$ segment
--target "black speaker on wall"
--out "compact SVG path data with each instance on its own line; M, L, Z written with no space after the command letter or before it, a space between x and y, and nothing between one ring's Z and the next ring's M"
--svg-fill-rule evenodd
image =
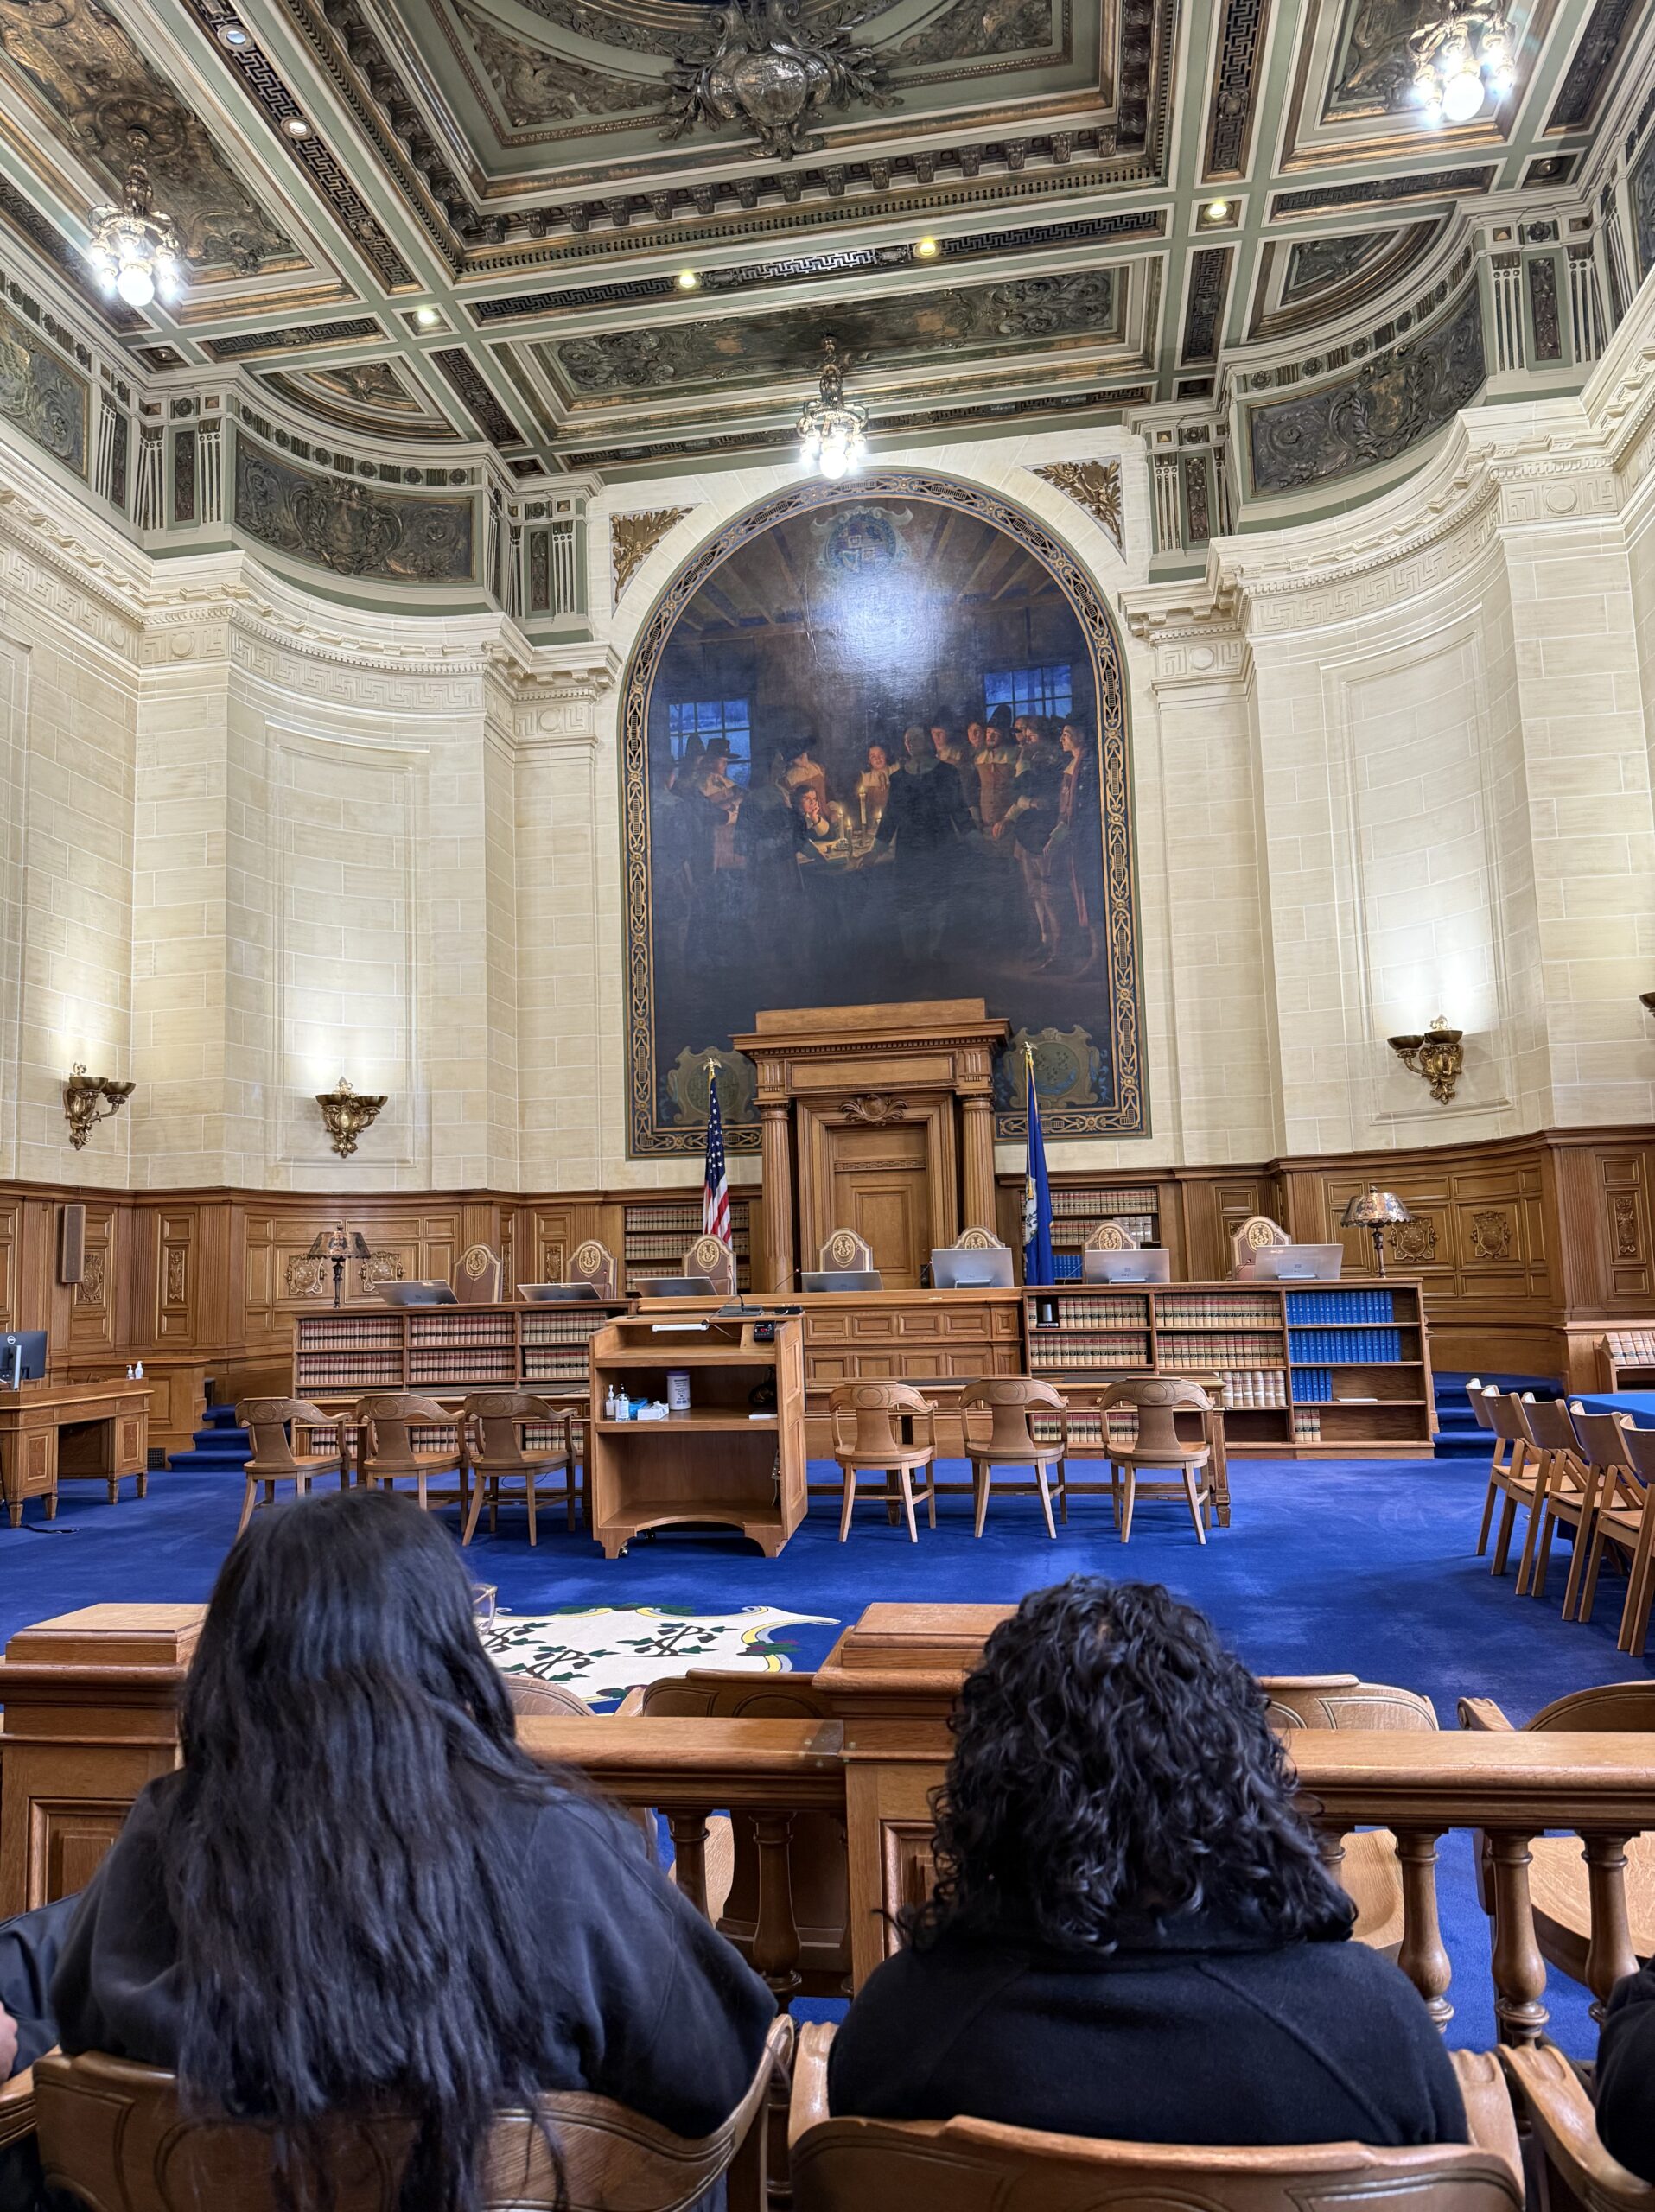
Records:
M73 1202L62 1205L60 1222L60 1281L65 1285L78 1285L84 1280L86 1238L86 1207L83 1203Z

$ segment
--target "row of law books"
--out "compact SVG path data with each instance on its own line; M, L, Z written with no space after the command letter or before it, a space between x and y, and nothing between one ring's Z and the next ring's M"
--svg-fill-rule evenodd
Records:
M602 1310L574 1306L564 1308L543 1308L526 1312L521 1318L521 1339L525 1345L555 1344L585 1344L596 1331L606 1325L612 1317Z
M1254 1295L1181 1294L1160 1295L1156 1301L1156 1325L1164 1328L1190 1327L1280 1329L1280 1308L1270 1298Z
M1122 1215L1110 1212L1098 1217L1115 1222L1139 1245L1149 1246L1158 1243L1156 1217L1152 1215ZM1095 1224L1094 1217L1088 1217L1078 1220L1053 1221L1053 1233L1054 1246L1079 1248Z
M1604 1341L1610 1357L1620 1363L1655 1363L1655 1332L1642 1330L1621 1330L1607 1332Z
M1072 1335L1041 1330L1031 1351L1031 1365L1041 1371L1141 1370L1149 1367L1147 1338L1143 1335Z
M1387 1289L1289 1290L1285 1302L1289 1324L1318 1324L1323 1325L1392 1322L1396 1319L1393 1294Z
M1130 1327L1142 1330L1148 1327L1148 1301L1145 1296L1099 1295L1067 1294L1054 1299L1041 1297L1034 1300L1036 1313L1041 1317L1034 1324L1038 1327L1065 1327L1073 1329L1100 1327ZM1049 1310L1053 1317L1049 1321L1043 1318Z
M1187 1330L1168 1334L1158 1340L1159 1362L1168 1369L1250 1367L1264 1369L1284 1364L1281 1333L1261 1331L1231 1330L1210 1334Z
M299 1342L307 1350L346 1350L358 1347L400 1348L403 1329L401 1314L390 1313L365 1317L301 1317Z
M410 1314L410 1337L411 1344L453 1346L506 1344L512 1341L514 1318L510 1313L458 1313L449 1309Z
M1292 1416L1292 1428L1293 1440L1296 1443L1320 1443L1322 1440L1321 1422L1319 1412L1313 1408L1295 1408Z
M1226 1409L1283 1408L1288 1405L1287 1376L1285 1370L1251 1369L1243 1370L1219 1370L1225 1393Z
M1344 1325L1334 1329L1299 1327L1289 1329L1289 1354L1293 1363L1397 1363L1402 1359L1400 1331L1394 1327Z
M1053 1218L1070 1217L1119 1219L1131 1214L1154 1217L1158 1208L1158 1192L1152 1187L1072 1187L1051 1192Z

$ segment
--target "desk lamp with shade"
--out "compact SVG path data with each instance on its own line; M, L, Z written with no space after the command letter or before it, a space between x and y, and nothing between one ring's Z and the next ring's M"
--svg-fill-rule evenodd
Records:
M1352 1197L1340 1217L1340 1226L1367 1227L1372 1236L1377 1272L1382 1278L1385 1274L1384 1236L1385 1226L1406 1224L1415 1218L1399 1198L1369 1183L1365 1193Z
M316 1235L306 1256L312 1260L324 1260L332 1264L334 1291L333 1306L341 1307L342 1279L346 1265L352 1261L366 1262L375 1257L365 1237L359 1232L347 1229L343 1224L336 1224L332 1230Z

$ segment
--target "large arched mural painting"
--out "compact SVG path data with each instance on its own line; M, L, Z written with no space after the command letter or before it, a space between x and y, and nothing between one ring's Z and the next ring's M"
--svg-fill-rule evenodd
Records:
M629 664L623 696L622 759L628 980L629 1149L634 1156L698 1153L707 1110L705 1063L765 1008L981 995L1015 1033L996 1075L997 1131L1004 1138L1024 1133L1020 1047L1031 1042L1047 1137L1145 1134L1128 745L1118 640L1097 588L1063 544L1015 505L979 488L914 472L882 471L854 485L805 482L729 523L686 562L652 612ZM757 1147L750 1070L740 1063L720 1087L731 1148Z

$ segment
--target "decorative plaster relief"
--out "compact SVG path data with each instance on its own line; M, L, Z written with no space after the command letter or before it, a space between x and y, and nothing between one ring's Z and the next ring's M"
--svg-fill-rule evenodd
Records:
M693 510L688 505L614 514L610 518L610 540L614 603L617 604L634 575L656 547L677 523Z
M1123 554L1123 518L1120 466L1117 460L1066 461L1033 467L1031 471L1084 508L1111 538L1117 552Z
M84 480L87 472L86 448L89 401L89 384L19 318L0 308L0 413L63 466Z
M237 439L234 519L239 529L283 552L352 578L380 578L428 584L474 582L474 505L470 499L442 499L402 497L308 472L251 445L244 436Z

